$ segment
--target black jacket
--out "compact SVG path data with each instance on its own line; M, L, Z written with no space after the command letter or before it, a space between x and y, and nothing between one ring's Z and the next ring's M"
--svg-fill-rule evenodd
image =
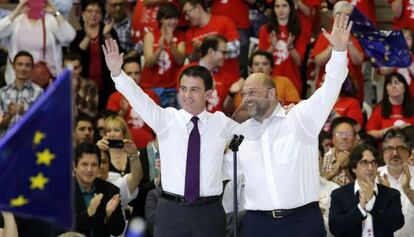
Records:
M332 234L338 237L344 236L349 237L360 237L362 232L362 224L364 217L358 208L359 198L354 192L354 181L333 191L331 195L331 203L329 213L329 227ZM382 185L378 184L378 192L373 208L370 213L372 215L374 234L375 237L383 237L394 236L394 232L401 228L404 224L404 217L402 213L400 195L399 191Z

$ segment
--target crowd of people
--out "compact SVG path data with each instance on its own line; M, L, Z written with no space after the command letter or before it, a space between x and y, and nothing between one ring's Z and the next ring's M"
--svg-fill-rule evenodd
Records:
M32 0L19 0L12 11L0 13L0 45L7 50L1 66L0 87L0 140L65 68L71 69L74 112L73 143L76 222L73 230L87 236L123 236L129 220L142 217L147 223L146 236L225 236L241 230L242 236L414 236L414 182L410 175L414 173L414 60L409 67L372 67L357 39L350 34L352 23L348 22L350 13L356 7L376 26L380 17L375 15L375 0L344 1L328 0L184 0L85 0L71 1L71 20L67 6L59 0L44 0L41 17L37 17L31 12ZM0 213L0 236L55 236L63 232L46 222L35 222L7 213ZM414 2L407 0L389 0L395 30L401 30L414 59ZM236 131L246 136L239 153L239 213L233 214L231 200L222 196L233 189L226 181L232 178L232 165L227 147L231 134ZM384 78L383 88L374 88L383 94L376 99L366 70ZM241 219L239 230L232 230L231 221L235 214ZM327 8L330 12L325 18L321 17ZM317 85L314 92L309 84Z

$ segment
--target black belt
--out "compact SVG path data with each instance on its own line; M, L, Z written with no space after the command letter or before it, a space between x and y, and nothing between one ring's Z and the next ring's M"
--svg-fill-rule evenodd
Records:
M214 196L204 197L200 197L195 201L191 203L190 203L182 196L170 193L163 192L161 196L166 199L174 201L177 203L185 205L204 204L212 203L221 201L221 196Z
M310 203L309 203L299 207L290 209L280 209L269 211L259 211L249 210L249 212L255 213L268 216L272 216L271 217L276 219L283 218L289 215L307 210L308 209L314 208L318 208L319 210L319 203L317 202L312 202Z

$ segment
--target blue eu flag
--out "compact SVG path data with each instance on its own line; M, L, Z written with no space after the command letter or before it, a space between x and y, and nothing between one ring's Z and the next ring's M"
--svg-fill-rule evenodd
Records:
M374 67L408 67L411 63L411 53L408 47L401 31L380 30L375 27L361 12L354 8L349 19L353 21L352 33L355 38L357 38L360 44L363 48L369 60Z
M48 220L65 229L70 229L73 224L73 213L71 168L72 160L72 108L70 71L65 70L14 126L8 132L0 141L0 186L2 190L0 196L0 210L9 211L21 215Z

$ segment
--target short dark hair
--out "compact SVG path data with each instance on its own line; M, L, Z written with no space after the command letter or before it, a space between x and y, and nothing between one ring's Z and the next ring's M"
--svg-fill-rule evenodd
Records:
M213 80L211 72L206 68L202 66L197 65L191 66L190 66L183 70L179 77L180 83L184 75L190 77L198 77L202 79L205 87L205 91L210 90L213 88Z
M358 162L362 159L364 150L365 151L371 151L376 161L379 162L379 154L378 150L374 147L370 145L366 144L359 144L353 149L349 156L349 161L348 168L352 177L355 179L356 177L355 173L352 170L357 167Z
M183 6L187 3L191 4L194 8L197 4L200 5L203 9L203 10L207 11L207 6L206 2L208 1L200 0L185 0L181 6Z
M161 20L164 19L169 19L176 18L178 19L180 15L180 13L179 11L174 4L170 3L165 3L167 4L162 4L159 8L156 17L157 22L160 28L161 26Z
M384 135L382 141L383 139L383 148L387 142L388 143L389 140L395 138L399 138L406 144L408 149L411 151L411 144L410 139L406 133L403 129L395 128L391 128L393 129L389 129Z
M137 63L140 67L141 71L142 70L141 65L138 60L132 57L128 57L123 60L122 69L124 69L124 67L126 64L133 63Z
M33 67L34 63L34 60L32 54L27 51L24 50L17 52L18 53L14 56L13 61L13 65L14 65L17 59L17 58L25 56L25 57L29 57L31 59L32 65Z
M253 61L254 57L258 56L262 56L266 58L269 62L272 69L274 66L274 59L272 53L265 51L261 50L257 50L250 56L249 61L249 66L252 67L253 63Z
M79 61L82 65L82 58L80 54L78 52L74 51L75 52L69 52L64 54L63 57L63 61Z
M217 50L218 48L219 43L222 42L226 43L227 41L223 36L219 35L212 35L204 38L200 48L201 57L203 57L206 55L207 55L209 49Z
M93 117L92 117L88 115L83 113L79 113L76 117L74 123L74 128L76 128L76 127L80 121L87 121L91 123L94 128L94 121Z
M83 141L76 146L75 151L75 156L74 158L75 166L77 166L79 162L83 155L84 154L94 154L97 156L98 162L98 166L100 166L101 162L101 153L99 147L95 144L91 142L85 141Z
M357 122L353 119L349 117L344 116L338 117L337 117L333 119L331 123L330 130L331 137L333 137L333 133L336 128L337 127L341 124L345 123L350 125L352 127L355 134L356 135L355 127L353 127L357 125Z

